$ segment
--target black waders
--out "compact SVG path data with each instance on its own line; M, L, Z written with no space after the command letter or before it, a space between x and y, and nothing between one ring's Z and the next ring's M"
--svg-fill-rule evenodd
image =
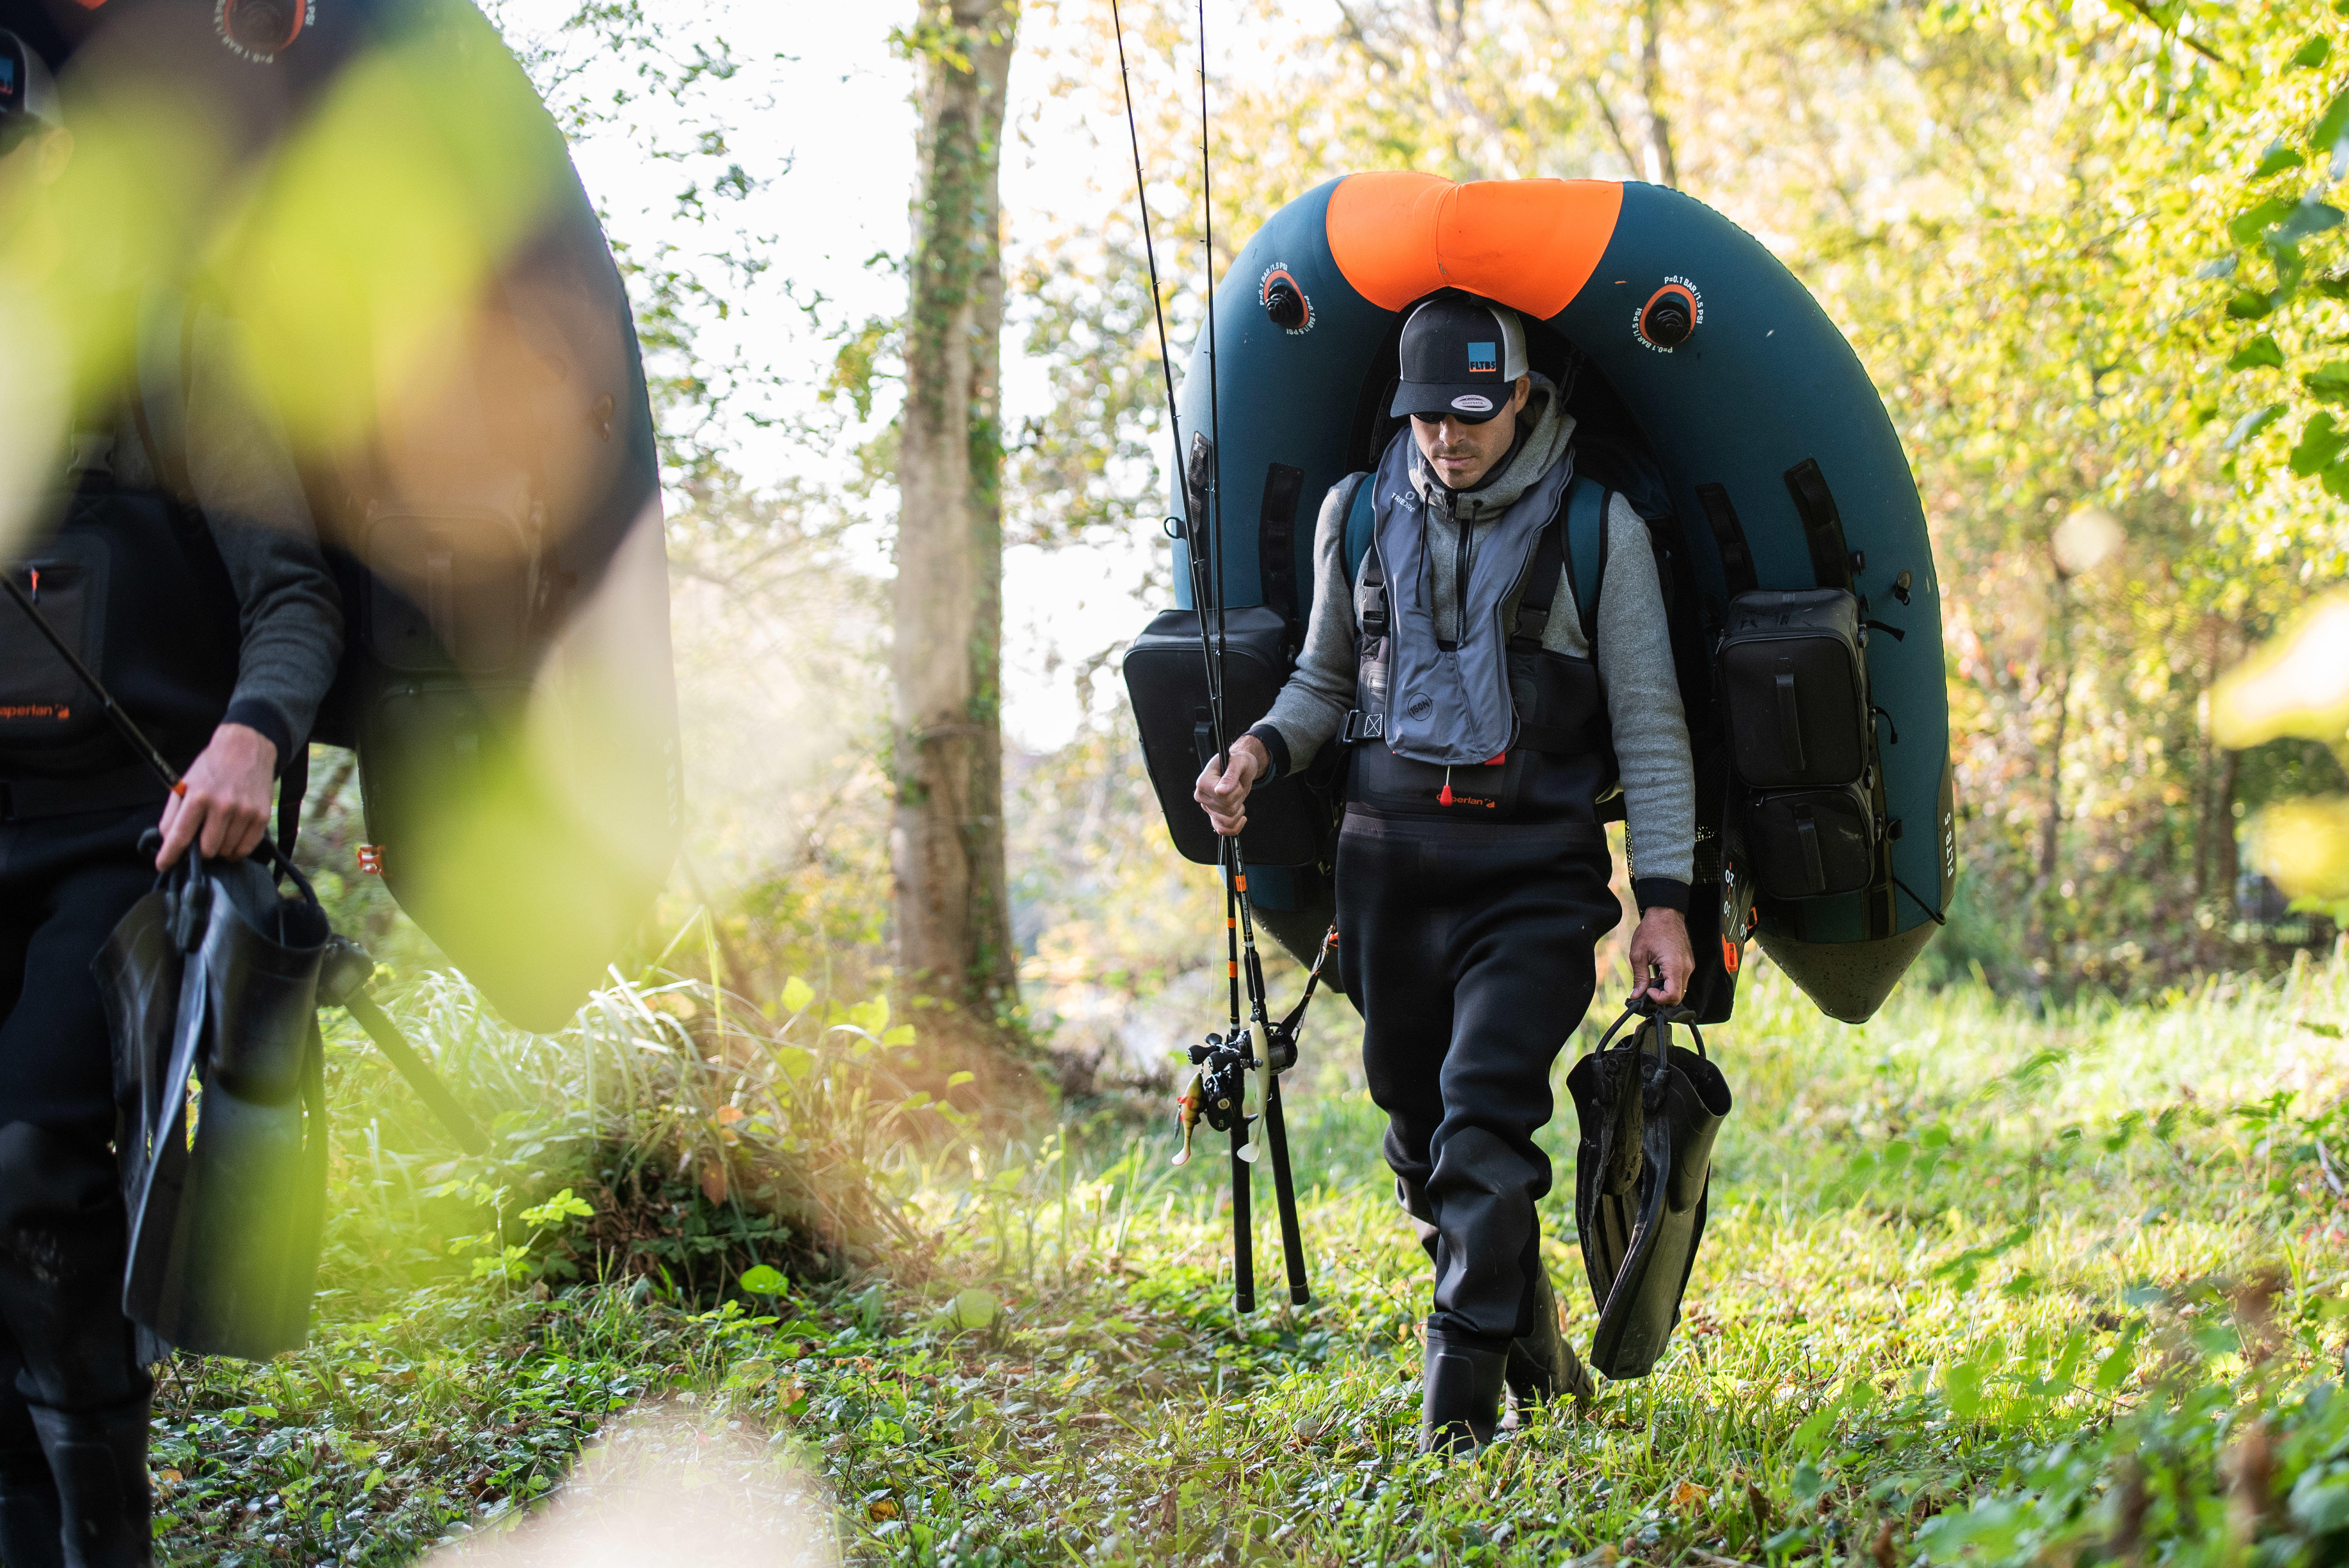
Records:
M164 793L157 783L149 800L105 810L39 815L26 810L30 791L5 789L11 809L0 823L0 1560L12 1568L147 1563L150 1559L146 1448L150 1382L121 1302L126 1226L117 1161L109 1143L119 1112L107 1015L88 959L156 879L151 860L137 847Z
M1435 1265L1433 1310L1428 1320L1425 1447L1454 1449L1462 1430L1485 1442L1498 1426L1513 1342L1526 1342L1518 1362L1526 1395L1548 1398L1550 1385L1582 1398L1588 1381L1557 1335L1555 1299L1539 1261L1537 1202L1551 1188L1551 1166L1534 1137L1553 1113L1548 1072L1594 991L1594 944L1620 919L1601 830L1591 822L1502 823L1432 821L1379 817L1351 810L1340 840L1337 880L1345 980L1365 1012L1364 1064L1372 1098L1391 1118L1384 1148L1402 1200Z

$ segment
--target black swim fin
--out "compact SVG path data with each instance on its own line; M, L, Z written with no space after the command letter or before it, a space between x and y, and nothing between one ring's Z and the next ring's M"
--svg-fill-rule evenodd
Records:
M305 882L300 898L281 898L266 868L251 861L194 863L191 855L160 891L132 908L95 965L114 1027L123 1131L119 1144L132 1227L123 1299L127 1315L154 1341L200 1353L262 1359L304 1344L317 1263L326 1166L322 1046L316 1024L317 978L328 935L326 919Z
M1680 1306L1705 1223L1712 1145L1733 1100L1722 1074L1699 1049L1693 1052L1670 1044L1671 1023L1687 1020L1685 1012L1647 1016L1623 1047L1609 1045L1635 1010L1627 1009L1593 1053L1577 1064L1567 1080L1581 1122L1576 1175L1576 1216L1586 1268L1601 1316L1593 1336L1591 1364L1613 1379L1643 1377L1660 1357L1679 1318Z

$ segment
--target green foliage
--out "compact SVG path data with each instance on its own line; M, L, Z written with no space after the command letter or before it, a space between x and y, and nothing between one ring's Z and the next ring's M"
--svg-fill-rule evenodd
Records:
M427 1286L351 1288L350 1237L378 1228L364 1160L337 1160L337 1253L312 1349L266 1367L179 1362L165 1376L156 1460L180 1562L269 1551L387 1565L546 1492L592 1430L619 1408L666 1396L712 1426L773 1431L826 1479L854 1562L1011 1563L1066 1554L1136 1564L1229 1553L1338 1563L1536 1563L1597 1553L1662 1566L1701 1552L1757 1564L1869 1554L2021 1567L2056 1560L2327 1562L2349 1503L2349 1407L2335 1389L2349 1259L2349 1117L2336 1050L2349 1016L2349 957L2272 982L2217 981L2134 1006L2091 999L2040 1016L1975 988L1906 989L1863 1031L1826 1025L1765 963L1748 979L1737 1024L1710 1037L1739 1098L1717 1155L1712 1225L1674 1347L1651 1380L1608 1387L1595 1417L1541 1409L1475 1465L1445 1467L1412 1455L1427 1263L1394 1208L1359 1080L1300 1096L1291 1109L1316 1301L1234 1314L1221 1173L1170 1169L1165 1135L1101 1118L1041 1138L942 1145L896 1189L917 1237L837 1280L729 1276L762 1305L698 1307L660 1274L551 1280L545 1294L447 1271ZM1545 1252L1579 1337L1593 1318L1571 1242L1570 1181L1544 1201ZM338 1057L336 1099L347 1128L401 1109ZM518 1222L587 1228L553 1169ZM626 1101L648 1147L672 1150L660 1098ZM1542 1134L1563 1176L1573 1129ZM428 1035L460 1068L479 1045ZM1259 1267L1276 1243L1260 1213Z

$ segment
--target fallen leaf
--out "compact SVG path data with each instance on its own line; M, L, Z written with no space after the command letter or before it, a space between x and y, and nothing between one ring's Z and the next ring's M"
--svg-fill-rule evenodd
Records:
M893 1498L885 1497L869 1503L867 1510L868 1519L876 1522L900 1518L902 1511L899 1503Z
M1671 1506L1685 1509L1701 1504L1709 1498L1710 1492L1708 1489L1688 1480L1683 1480L1674 1490L1671 1498Z

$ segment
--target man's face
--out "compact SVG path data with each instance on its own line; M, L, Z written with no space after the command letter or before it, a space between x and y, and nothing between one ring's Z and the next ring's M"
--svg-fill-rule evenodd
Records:
M1467 490L1481 482L1508 450L1516 438L1516 415L1529 397L1530 377L1519 377L1509 401L1494 416L1480 423L1468 423L1450 415L1439 419L1413 415L1412 427L1418 446L1438 480L1451 490Z

